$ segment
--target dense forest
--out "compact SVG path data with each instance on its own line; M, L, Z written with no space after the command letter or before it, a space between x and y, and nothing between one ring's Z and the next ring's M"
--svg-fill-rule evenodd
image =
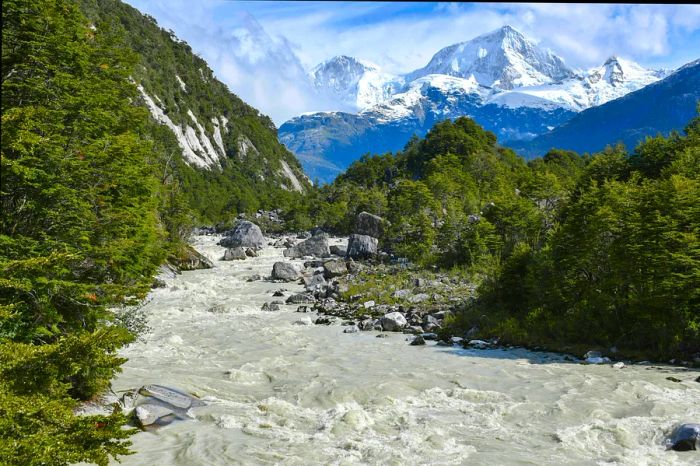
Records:
M700 118L693 119L682 134L649 138L630 153L621 144L597 154L581 156L571 151L552 150L543 157L527 162L496 142L496 137L466 117L436 124L424 139L413 138L401 152L362 157L332 184L312 192L303 212L299 211L297 221L308 226L314 224L336 233L351 233L357 213L365 211L387 218L391 224L381 239L384 250L398 257L406 257L421 267L464 271L479 285L478 298L459 314L446 331L458 335L477 327L482 338L500 337L503 342L571 351L585 347L615 347L625 354L655 358L689 356L700 351L700 203Z

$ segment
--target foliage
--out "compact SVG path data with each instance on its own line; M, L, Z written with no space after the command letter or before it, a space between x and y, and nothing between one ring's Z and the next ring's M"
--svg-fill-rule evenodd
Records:
M123 361L115 355L119 347L133 339L129 332L114 321L108 306L136 301L147 293L154 272L167 253L169 237L163 226L177 223L165 209L177 206L162 193L172 187L158 179L163 156L150 139L147 110L135 105L138 93L129 79L138 57L124 45L123 30L107 22L98 22L93 29L74 3L64 0L10 0L3 3L2 96L2 174L0 239L0 415L3 461L9 464L64 464L86 460L106 465L110 457L126 453L128 445L123 416L76 416L73 412L79 400L87 400L103 392Z
M649 138L630 154L623 145L611 146L591 157L553 148L541 158L526 163L511 151L497 145L494 136L466 118L437 123L424 139L413 138L400 153L362 157L331 185L319 189L308 202L307 221L338 233L352 233L356 215L363 210L385 217L392 224L381 239L382 247L397 256L405 257L423 267L461 268L481 282L478 300L457 317L451 328L457 333L478 324L484 337L498 336L515 343L563 348L568 345L615 346L621 350L653 357L687 356L700 351L700 273L698 187L700 176L699 117L691 122L683 135Z

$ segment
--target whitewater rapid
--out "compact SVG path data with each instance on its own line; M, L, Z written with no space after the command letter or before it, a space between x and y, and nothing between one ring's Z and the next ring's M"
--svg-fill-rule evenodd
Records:
M246 261L219 262L225 248L216 245L219 236L195 236L193 246L215 262L215 269L185 272L166 281L167 287L154 290L145 309L151 331L120 353L129 359L113 383L116 391L152 384L168 385L198 394L208 405L192 410L193 420L176 422L154 432L140 432L132 438L135 454L120 458L123 465L248 465L248 464L319 465L635 465L698 464L700 452L666 452L663 438L678 422L700 422L700 383L693 381L698 373L670 367L635 365L619 369L568 362L562 356L525 350L468 350L435 346L408 346L405 334L391 333L388 338L375 338L378 332L342 334L343 326L295 325L308 314L296 313L296 305L282 306L281 312L261 311L262 304L278 299L284 300L290 293L302 291L302 285L245 280L253 275L269 276L283 249L265 247L258 257ZM285 287L288 291L284 298L272 298L272 292ZM683 382L667 380L670 375Z

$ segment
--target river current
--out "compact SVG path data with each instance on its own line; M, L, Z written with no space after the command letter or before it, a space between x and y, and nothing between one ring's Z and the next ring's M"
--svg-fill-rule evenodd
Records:
M265 247L257 258L226 262L217 260L224 254L216 236L197 236L192 245L215 262L214 269L185 272L166 281L167 287L153 290L145 309L151 331L120 352L129 359L112 385L116 391L153 383L175 387L198 394L208 405L190 410L195 419L173 423L154 432L140 432L132 438L136 454L120 458L123 465L233 465L264 464L303 465L451 465L653 465L700 464L700 453L666 451L662 440L677 422L700 422L700 384L693 380L700 374L668 366L629 365L619 370L608 365L584 365L567 361L560 355L515 349L473 350L435 346L408 346L405 335L391 332L387 338L376 338L378 331L342 334L343 327L294 324L310 314L296 313L296 305L283 306L279 312L261 311L262 304L278 299L271 296L275 290L302 291L302 285L245 280L254 274L269 276L274 262L284 260L281 249ZM669 376L683 380L679 383L667 380Z

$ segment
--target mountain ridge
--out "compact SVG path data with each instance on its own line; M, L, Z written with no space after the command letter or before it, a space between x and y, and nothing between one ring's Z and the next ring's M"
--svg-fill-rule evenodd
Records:
M361 137L372 137L377 143L372 151L380 153L400 149L412 134L424 135L428 128L427 123L466 115L474 118L487 129L495 132L501 140L527 140L548 132L583 110L615 99L663 78L668 72L664 70L649 70L629 60L612 55L603 64L584 71L573 69L551 51L542 49L509 25L494 31L444 48L437 52L425 67L403 75L373 81L373 88L382 90L375 93L373 99L358 99L351 85L343 88L345 102L355 104L356 112L351 116L350 105L339 112L309 112L289 120L280 126L280 140L299 157L305 170L313 176L328 181L349 162L361 156L371 145ZM354 83L366 77L367 71L361 60L341 55L323 63L327 64L339 60L352 61L363 67ZM336 82L343 81L342 67L334 67L325 80Z

